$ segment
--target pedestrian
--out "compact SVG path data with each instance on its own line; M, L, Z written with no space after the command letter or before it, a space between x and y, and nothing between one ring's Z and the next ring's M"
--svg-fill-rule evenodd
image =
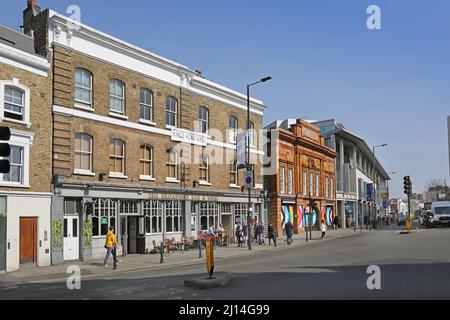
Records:
M338 215L335 215L333 221L333 228L334 230L338 230L339 220L339 219Z
M285 228L287 237L287 244L290 245L291 245L293 241L292 239L293 235L294 227L291 221L290 221L286 224Z
M269 223L268 228L268 233L269 245L271 244L271 240L273 240L274 244L274 247L276 247L276 233L274 228L272 224L273 223Z
M108 232L106 236L105 247L105 249L107 249L106 255L104 259L104 264L103 262L104 267L108 267L108 263L109 257L112 253L113 255L113 259L114 269L118 268L117 267L117 258L116 249L118 248L118 244L117 239L114 233L114 227L110 227Z
M236 225L236 229L235 234L238 244L238 247L241 247L242 241L242 234L241 225L239 223Z
M264 244L264 228L262 222L260 222L256 228L255 228L257 236L257 240L259 245Z
M327 229L327 227L324 220L322 220L321 225L321 233L322 231L321 239L323 240L324 237Z
M368 230L369 222L369 218L366 214L364 217L364 224L366 228L366 230Z
M242 242L245 247L246 244L248 239L247 237L249 236L247 231L248 227L247 225L243 225L242 228L241 237L242 235Z

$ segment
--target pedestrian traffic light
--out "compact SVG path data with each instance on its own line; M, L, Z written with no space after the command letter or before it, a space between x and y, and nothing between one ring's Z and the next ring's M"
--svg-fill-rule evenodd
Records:
M410 195L412 192L412 183L410 177L411 176L405 176L404 179L404 193L408 195Z
M10 171L10 162L8 159L4 159L4 158L8 158L10 156L11 150L9 143L4 142L7 141L9 142L11 134L10 129L7 127L0 127L0 173L9 173Z

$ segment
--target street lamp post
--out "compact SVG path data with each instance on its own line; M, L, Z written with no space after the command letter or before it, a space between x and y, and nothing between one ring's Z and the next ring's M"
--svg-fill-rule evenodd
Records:
M373 146L373 183L374 201L374 207L375 213L376 215L377 207L377 193L375 189L376 183L376 163L375 150L376 148L385 147L387 146L387 144L383 144L381 145ZM370 220L370 230L372 230L372 226L373 222L371 218Z
M247 85L247 124L246 147L246 165L247 171L252 171L252 166L250 163L250 87L255 85L261 83L272 80L272 77L268 76L256 82ZM251 189L249 186L248 191L248 203L247 226L248 248L251 251L251 238L252 240L251 233L251 216L252 212L251 207Z

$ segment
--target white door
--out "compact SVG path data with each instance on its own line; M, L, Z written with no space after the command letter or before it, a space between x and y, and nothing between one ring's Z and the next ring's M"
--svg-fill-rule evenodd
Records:
M64 219L63 233L64 239L63 260L75 260L79 259L79 234L78 236L79 230L79 221L78 217L70 216L66 216Z

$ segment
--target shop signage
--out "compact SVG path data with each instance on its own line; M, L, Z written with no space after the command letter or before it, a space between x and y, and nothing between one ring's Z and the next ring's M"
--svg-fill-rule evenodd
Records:
M181 129L176 128L172 128L171 133L171 140L173 141L180 142L197 145L202 146L207 146L207 136L203 134L199 133L196 133Z
M107 225L108 223L108 219L106 217L102 217L104 218L101 218L101 224L103 225Z
M200 195L195 195L173 194L164 194L150 193L149 195L149 199L152 200L163 200L184 201L207 201L216 202L218 201L218 197L214 196Z

